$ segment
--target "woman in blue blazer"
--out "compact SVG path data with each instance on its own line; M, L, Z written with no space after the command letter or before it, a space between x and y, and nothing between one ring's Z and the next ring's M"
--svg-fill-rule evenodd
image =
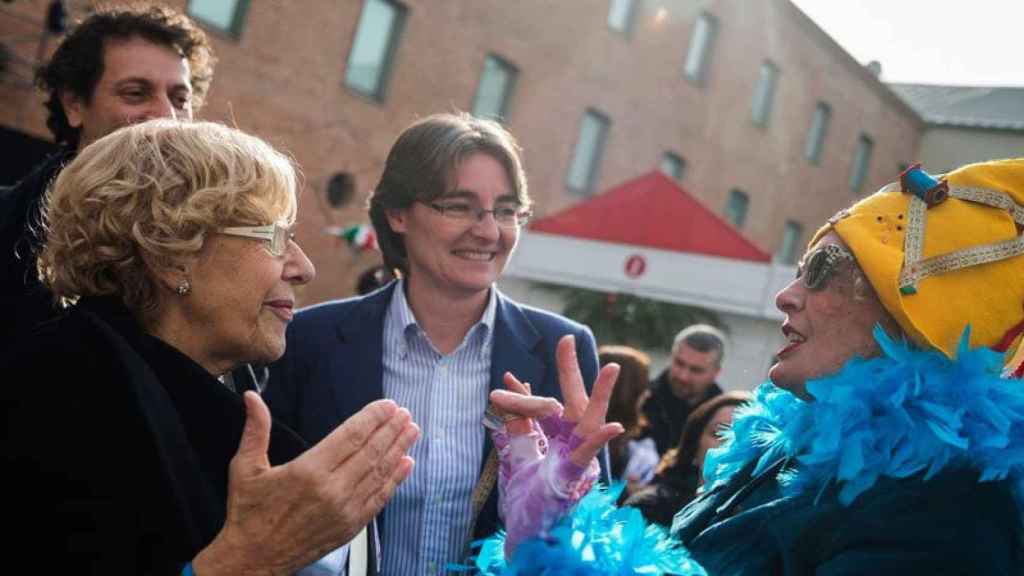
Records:
M481 424L490 390L499 389L506 371L529 383L537 395L560 397L555 357L556 344L561 336L574 335L584 383L593 384L599 370L595 343L590 329L557 315L517 304L494 288L531 212L526 179L515 138L497 123L462 114L438 114L418 121L402 133L389 153L382 177L370 200L370 214L387 267L396 270L400 279L367 296L322 304L298 313L288 332L286 357L272 367L266 397L275 416L292 426L309 441L319 440L352 414L376 399L389 397L410 410L425 434L409 454L417 461L415 472L384 511L382 526L383 573L445 573L448 564L464 558L469 541L498 529L490 442Z

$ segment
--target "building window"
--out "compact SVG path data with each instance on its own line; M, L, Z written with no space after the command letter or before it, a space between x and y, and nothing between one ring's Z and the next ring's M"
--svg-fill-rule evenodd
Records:
M717 20L708 13L701 13L694 24L684 68L686 78L697 85L704 82L718 25Z
M346 85L363 94L379 100L383 99L387 81L405 17L406 7L392 0L366 0L362 11L353 43L348 59L345 80Z
M686 162L681 156L671 152L665 152L663 156L659 167L661 171L676 181L681 181L685 172Z
M810 129L808 133L804 154L806 159L815 164L820 164L824 141L828 130L831 118L831 108L826 102L818 102L815 109Z
M780 247L776 255L776 262L787 265L794 265L798 256L797 252L802 232L802 225L794 221L790 220L786 222Z
M576 194L585 195L592 193L604 147L610 122L607 116L596 110L588 109L581 122L578 138L573 155L567 178L567 185L570 191Z
M187 13L197 20L206 25L236 38L240 37L242 25L249 2L245 0L189 0L187 7Z
M742 228L747 215L749 204L749 198L748 194L738 189L732 189L730 193L727 205L725 211L725 218L737 229Z
M759 126L766 126L770 117L776 88L779 71L777 66L770 61L765 61L760 68L759 80L755 88L752 104L752 119L754 123Z
M636 5L636 0L610 0L608 19L608 24L609 28L616 31L627 37L631 35Z
M511 93L518 75L517 69L504 59L493 55L487 55L477 90L472 109L474 115L479 117L500 120L505 118Z
M850 187L853 192L859 192L866 178L874 145L873 140L865 134L861 134L858 140L857 148L853 159L852 168L849 181Z

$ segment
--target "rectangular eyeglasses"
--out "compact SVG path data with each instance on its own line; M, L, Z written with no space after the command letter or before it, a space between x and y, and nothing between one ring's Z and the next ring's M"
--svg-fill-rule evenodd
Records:
M218 229L217 232L222 234L236 236L259 239L265 241L271 254L278 257L282 256L287 251L288 241L294 239L294 234L290 228L278 223L259 226L226 227Z

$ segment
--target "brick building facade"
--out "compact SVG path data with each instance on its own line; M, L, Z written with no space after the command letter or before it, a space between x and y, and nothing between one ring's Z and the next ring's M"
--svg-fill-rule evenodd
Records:
M920 118L869 71L852 58L787 0L618 0L602 1L492 0L305 0L301 3L242 0L176 0L168 3L203 18L220 62L202 118L223 121L262 136L294 156L305 174L298 237L318 268L318 279L303 291L303 304L353 294L356 275L378 261L373 254L358 254L323 228L364 222L363 201L380 174L386 152L399 132L415 118L439 111L496 106L523 147L531 191L543 215L660 166L679 171L684 186L708 206L740 224L741 231L760 246L787 259L800 250L813 228L839 209L891 179L917 152L922 126ZM36 52L47 1L18 0L0 7L0 40L12 55L0 86L0 126L46 138L42 100L24 79ZM332 207L325 196L328 180L341 171L355 177L355 198L340 207ZM73 11L80 14L89 2L70 2Z

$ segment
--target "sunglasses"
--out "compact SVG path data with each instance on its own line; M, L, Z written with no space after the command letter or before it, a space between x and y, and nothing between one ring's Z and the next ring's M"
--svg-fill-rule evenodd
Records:
M287 249L288 241L294 239L295 235L290 228L278 223L259 226L227 227L218 229L217 232L221 234L251 238L259 239L266 242L269 252L273 255L277 257L283 256Z
M832 244L827 244L816 249L805 256L797 269L797 278L801 279L805 287L810 290L817 291L823 289L835 271L844 262L855 262L854 256L847 250L838 245Z

